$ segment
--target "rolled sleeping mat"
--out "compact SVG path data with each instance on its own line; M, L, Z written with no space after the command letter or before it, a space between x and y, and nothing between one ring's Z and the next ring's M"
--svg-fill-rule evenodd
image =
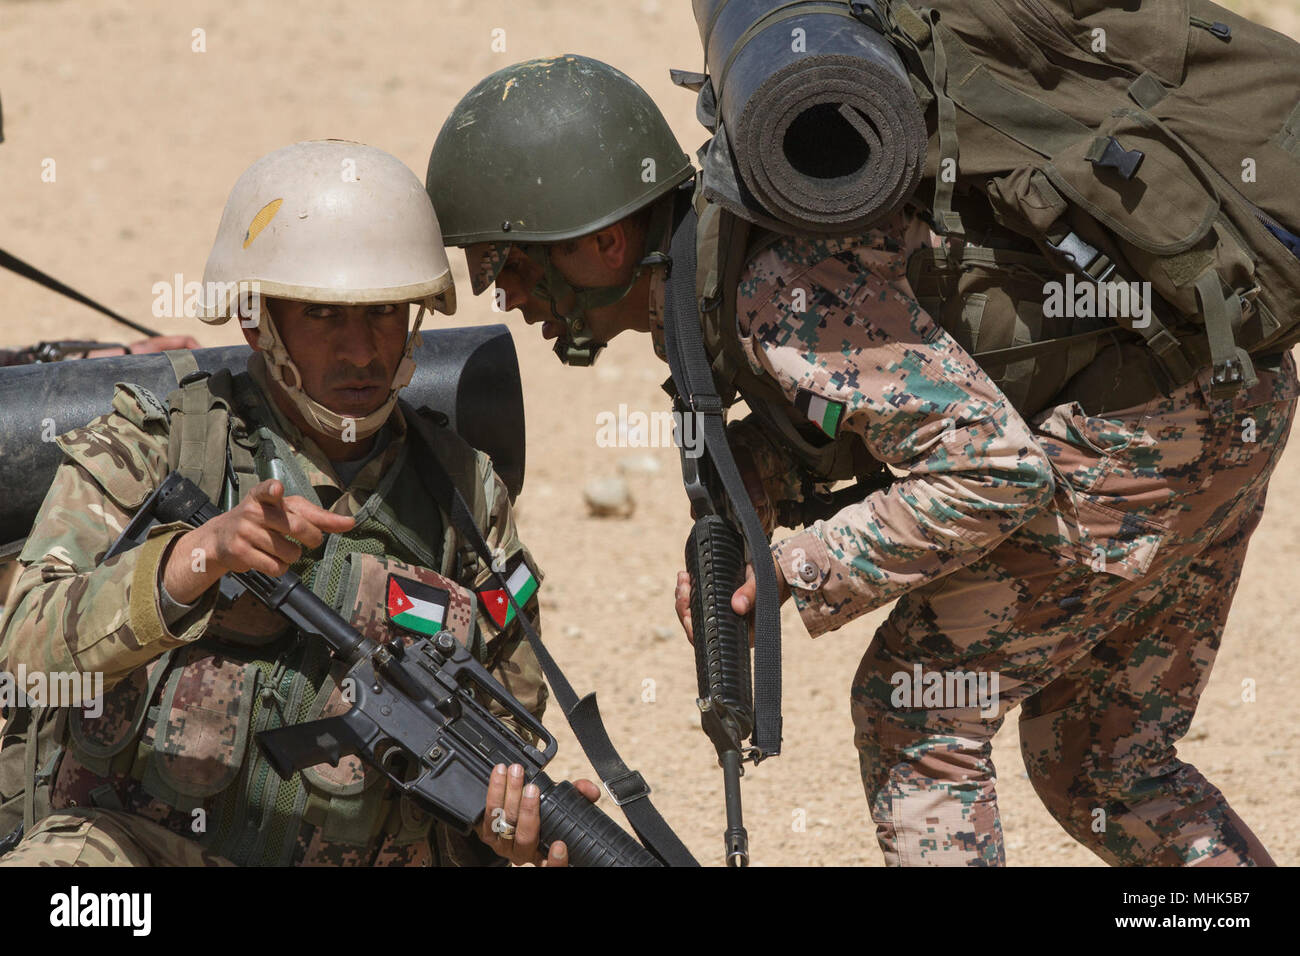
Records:
M63 456L56 443L42 437L66 432L112 410L111 403L115 382L131 382L148 388L163 401L178 386L173 369L165 354L150 354L0 368L0 558L13 553L27 535ZM427 329L415 354L418 363L411 383L399 395L414 407L426 406L447 416L450 424L468 443L490 455L513 500L522 488L525 462L525 431L521 384L515 348L506 325ZM200 369L211 372L225 367L235 374L244 370L251 352L246 345L193 351Z
M692 0L711 81L700 112L713 111L718 129L704 162L704 183L730 211L785 233L848 234L861 231L897 209L917 188L926 159L927 129L907 71L890 41L853 15L848 2L784 2L780 0Z

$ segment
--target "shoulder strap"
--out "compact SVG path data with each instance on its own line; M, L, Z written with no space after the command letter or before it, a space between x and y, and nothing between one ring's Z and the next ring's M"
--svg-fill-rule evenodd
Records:
M179 388L168 397L171 407L180 413L180 427L171 429L168 457L170 467L200 487L211 501L221 502L223 489L231 472L231 453L229 447L230 412L233 406L233 378L225 368L212 374L200 370L192 353L186 349L166 352L177 378Z
M697 418L696 434L704 437L704 451L719 476L732 510L742 525L756 578L754 687L755 725L752 741L761 758L779 754L782 728L780 710L781 688L780 624L776 570L772 561L759 558L769 553L768 541L725 438L724 407L716 388L701 331L699 304L695 295L697 217L691 209L673 237L669 253L671 260L664 314L666 352L676 390L679 414L693 413Z
M505 593L577 740L614 801L622 810L647 849L669 866L698 866L689 851L654 807L648 797L650 790L640 773L627 767L609 738L600 715L594 691L579 699L527 616L518 605L502 574L492 569L496 585ZM487 568L492 568L493 556L463 495L433 451L437 441L432 434L433 424L422 413L407 414L407 422L422 439L413 445L413 452L423 457L422 466L417 471L430 494L447 515L457 533L471 546Z

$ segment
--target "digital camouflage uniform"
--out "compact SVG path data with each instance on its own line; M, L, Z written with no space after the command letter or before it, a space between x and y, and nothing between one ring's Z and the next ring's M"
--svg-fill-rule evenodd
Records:
M1263 864L1269 857L1216 788L1175 755L1175 742L1186 732L1214 660L1251 533L1260 519L1268 481L1291 426L1298 386L1291 357L1257 362L1261 384L1232 401L1209 401L1208 371L1186 386L1134 408L1092 419L1073 401L1040 413L1028 429L970 357L915 304L905 278L906 256L926 241L914 226L896 218L859 240L786 239L757 256L742 277L737 310L740 335L755 369L774 375L792 404L831 434L859 434L874 457L906 474L888 487L773 545L772 550L809 634L816 637L899 598L869 646L853 682L852 707L864 786L888 864L988 865L1005 862L990 744L1006 712L1019 704L1025 766L1043 802L1070 834L1111 864ZM981 707L896 706L895 690L919 663L922 673L998 675L996 715L981 715ZM749 449L772 502L799 487L787 461L748 420L732 427L740 445ZM1111 374L1118 360L1142 367L1140 347L1125 345L1103 356L1092 373ZM794 311L795 289L803 289L806 311Z
M100 563L142 500L168 473L169 420L156 398L131 387L118 386L112 413L58 439L68 458L60 467L21 557L23 569L0 633L0 656L6 670L104 672L104 714L93 721L75 711L50 800L55 810L5 858L5 863L59 862L399 865L455 865L498 861L474 838L453 834L392 788L381 774L352 757L297 773L283 784L251 741L254 731L343 712L339 664L330 665L327 648L302 641L247 594L232 603L212 589L169 629L164 621L159 590L161 568L181 526L159 527L144 545ZM260 356L249 363L252 376L236 376L232 435L246 437L258 423L269 427L289 495L301 493L334 511L356 516L358 526L305 555L293 568L315 591L372 638L400 638L385 616L383 583L390 571L452 590L444 627L471 647L507 689L540 718L547 697L539 665L514 624L501 634L470 591L490 577L428 496L411 462L408 426L400 408L389 418L389 443L344 487L316 444L304 436L264 397L268 387ZM439 440L463 449L488 544L507 560L521 551L506 489L487 458L443 428Z

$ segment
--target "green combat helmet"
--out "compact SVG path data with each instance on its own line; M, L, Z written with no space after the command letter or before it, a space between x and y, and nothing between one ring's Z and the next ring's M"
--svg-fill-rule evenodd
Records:
M573 289L552 265L544 243L557 243L593 233L664 197L693 175L693 169L657 106L633 80L607 64L581 56L567 55L519 63L487 76L461 99L444 123L430 155L426 183L448 246L493 243L486 254L468 263L474 295L480 294L494 281L514 242L544 269L533 294L551 303L552 311L567 327L554 348L565 364L590 366L604 344L591 337L586 311L619 302L655 257L644 258L626 286ZM573 309L562 315L556 302L574 293ZM653 227L647 237L647 251L655 249L659 237ZM669 225L665 219L659 227L665 237Z

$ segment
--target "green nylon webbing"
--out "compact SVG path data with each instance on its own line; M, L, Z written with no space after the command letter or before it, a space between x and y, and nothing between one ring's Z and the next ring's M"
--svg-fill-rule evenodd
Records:
M1234 330L1240 327L1242 320L1242 304L1239 295L1225 296L1222 283L1216 270L1210 268L1197 279L1195 287L1202 314L1212 362L1216 373L1226 368L1234 361L1241 364L1242 380L1223 383L1216 382L1210 391L1214 397L1227 397L1236 392L1240 386L1253 387L1258 381L1251 360L1245 350L1236 345Z
M208 441L209 414L214 400L206 377L195 376L187 383L181 384L188 377L200 371L193 354L187 349L165 352L181 387L181 422L179 456L176 470L197 485L211 498L217 498L225 481L226 443Z
M937 171L933 212L935 222L945 237L965 238L965 230L960 215L953 210L953 202L960 151L960 144L956 126L956 105L948 90L949 76L948 41L942 31L932 33L933 79L937 102L940 163Z
M1149 110L1165 98L1168 92L1164 86L1152 72L1148 71L1140 75L1129 87L1127 91L1130 98L1140 107L1145 110Z

